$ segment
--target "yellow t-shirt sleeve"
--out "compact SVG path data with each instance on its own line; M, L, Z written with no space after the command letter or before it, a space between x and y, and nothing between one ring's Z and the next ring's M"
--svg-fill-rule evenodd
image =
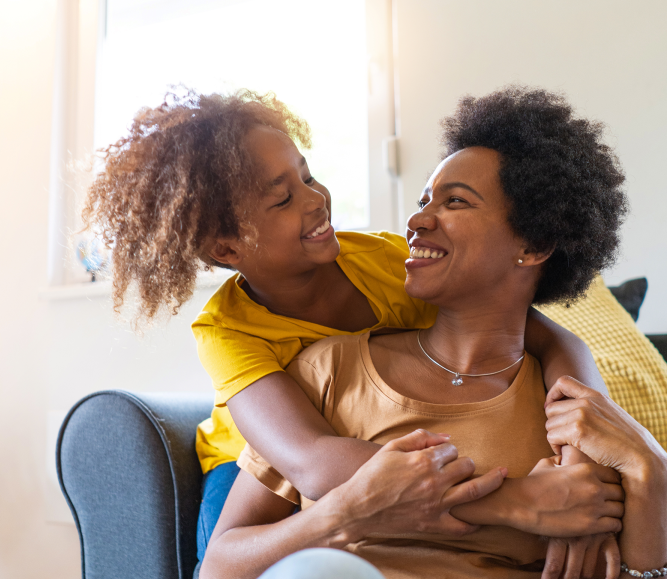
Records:
M246 387L269 374L283 370L279 362L278 344L240 332L212 325L193 325L193 332L197 341L197 348L199 359L212 380L216 393L215 402L216 406L224 406L229 399Z

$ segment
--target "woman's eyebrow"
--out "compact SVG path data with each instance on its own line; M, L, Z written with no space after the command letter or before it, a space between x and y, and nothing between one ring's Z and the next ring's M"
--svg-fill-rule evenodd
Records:
M286 171L271 181L269 185L272 188L279 185L284 181L287 176L289 172L290 171ZM302 155L299 163L300 167L303 167L306 163L306 158Z
M469 191L479 198L480 200L484 201L484 198L474 189L468 185L464 183L460 182L452 182L450 183L446 183L439 185L437 189L442 192L445 192L451 189L457 188L461 188L465 189Z

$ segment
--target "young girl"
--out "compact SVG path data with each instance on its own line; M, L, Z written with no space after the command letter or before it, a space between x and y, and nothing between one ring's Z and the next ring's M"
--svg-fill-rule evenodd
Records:
M380 447L359 439L339 438L284 368L307 346L325 337L362 333L384 327L429 328L435 320L436 308L406 295L404 262L410 253L404 237L390 233L333 232L330 197L326 188L315 180L295 143L310 148L309 127L272 96L243 91L229 96L171 95L159 108L140 110L127 136L105 149L105 168L92 185L83 213L85 223L99 231L112 248L114 306L118 310L131 283L136 283L141 303L136 322L150 321L165 306L174 314L192 296L198 271L217 265L238 271L216 291L193 324L199 356L217 391L212 417L201 424L197 434L197 449L205 476L198 537L200 561L237 471L235 462L247 441L307 498L316 500L351 477ZM532 309L526 327L526 349L541 362L546 386L567 374L597 389L606 390L587 347L577 338Z

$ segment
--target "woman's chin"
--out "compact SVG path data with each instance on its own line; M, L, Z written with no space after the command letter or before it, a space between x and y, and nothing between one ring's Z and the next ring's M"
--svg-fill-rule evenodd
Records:
M414 279L417 276L412 276L408 273L405 284L406 293L412 298L419 299L425 302L432 303L436 302L440 296L444 293L444 289L440 283L436 285L425 283L421 280Z

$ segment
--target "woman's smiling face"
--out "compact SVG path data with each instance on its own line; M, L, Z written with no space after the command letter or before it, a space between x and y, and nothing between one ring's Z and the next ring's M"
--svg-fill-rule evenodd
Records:
M473 296L497 291L518 266L518 261L525 253L524 242L513 233L507 220L508 202L499 180L500 156L496 151L481 147L472 147L459 151L442 161L429 180L419 200L420 210L408 219L407 239L411 249L411 256L406 262L407 277L406 288L408 294L437 305L453 306ZM425 258L424 254L436 254Z

